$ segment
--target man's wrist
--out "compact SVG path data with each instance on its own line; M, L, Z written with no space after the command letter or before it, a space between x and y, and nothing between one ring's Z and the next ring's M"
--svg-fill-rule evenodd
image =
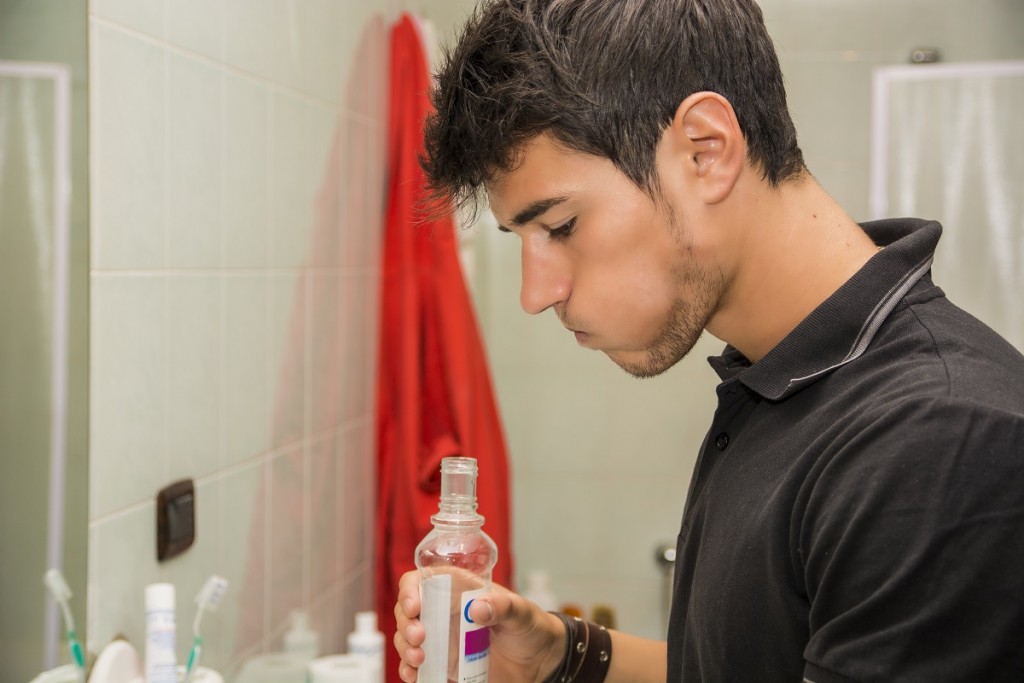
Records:
M559 613L552 612L563 623L565 638L561 660L548 676L544 679L544 683L603 683L608 673L611 657L611 637L605 627Z

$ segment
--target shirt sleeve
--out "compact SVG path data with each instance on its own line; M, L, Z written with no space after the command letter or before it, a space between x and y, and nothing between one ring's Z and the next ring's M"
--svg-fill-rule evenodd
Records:
M801 568L810 606L805 680L820 683L862 681L1024 681L1024 418L948 399L911 400L884 414L866 415L849 429L853 435L822 463L816 477L808 481L795 561Z

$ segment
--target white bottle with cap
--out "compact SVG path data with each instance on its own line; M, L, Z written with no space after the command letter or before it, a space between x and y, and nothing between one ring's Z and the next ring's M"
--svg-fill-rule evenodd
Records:
M528 573L527 587L523 594L523 596L535 603L546 611L558 611L559 607L558 601L550 588L549 576L546 572L539 570L535 570Z
M146 683L177 683L175 597L175 586L166 582L148 585L145 590L146 623L145 676Z
M355 619L356 629L347 636L348 653L367 657L373 661L374 667L374 679L376 683L383 683L384 655L385 635L378 630L378 622L376 613L372 611L356 612Z
M308 615L304 610L294 610L291 615L291 628L284 634L284 648L285 652L297 655L312 660L319 656L319 635L311 628Z

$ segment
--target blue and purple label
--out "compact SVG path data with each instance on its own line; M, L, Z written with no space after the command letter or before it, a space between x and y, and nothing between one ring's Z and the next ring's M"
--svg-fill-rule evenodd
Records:
M489 647L489 629L487 627L467 632L465 636L465 661L469 662L473 662L488 655Z
M469 607L473 600L487 593L487 588L462 593L462 618L460 622L460 655L458 675L455 680L459 683L487 683L488 669L488 658L490 642L488 627L478 625L469 618Z

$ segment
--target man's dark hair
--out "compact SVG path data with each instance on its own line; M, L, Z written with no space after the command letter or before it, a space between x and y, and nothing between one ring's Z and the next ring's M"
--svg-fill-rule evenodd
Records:
M514 170L524 144L544 132L571 149L607 158L640 188L653 195L656 191L655 148L681 102L695 92L714 91L731 102L748 146L748 157L773 187L801 172L805 167L788 110L779 61L754 0L488 0L475 9L453 49L446 50L432 98L435 110L426 123L423 167L436 198L458 205L474 204L481 189L499 173Z

